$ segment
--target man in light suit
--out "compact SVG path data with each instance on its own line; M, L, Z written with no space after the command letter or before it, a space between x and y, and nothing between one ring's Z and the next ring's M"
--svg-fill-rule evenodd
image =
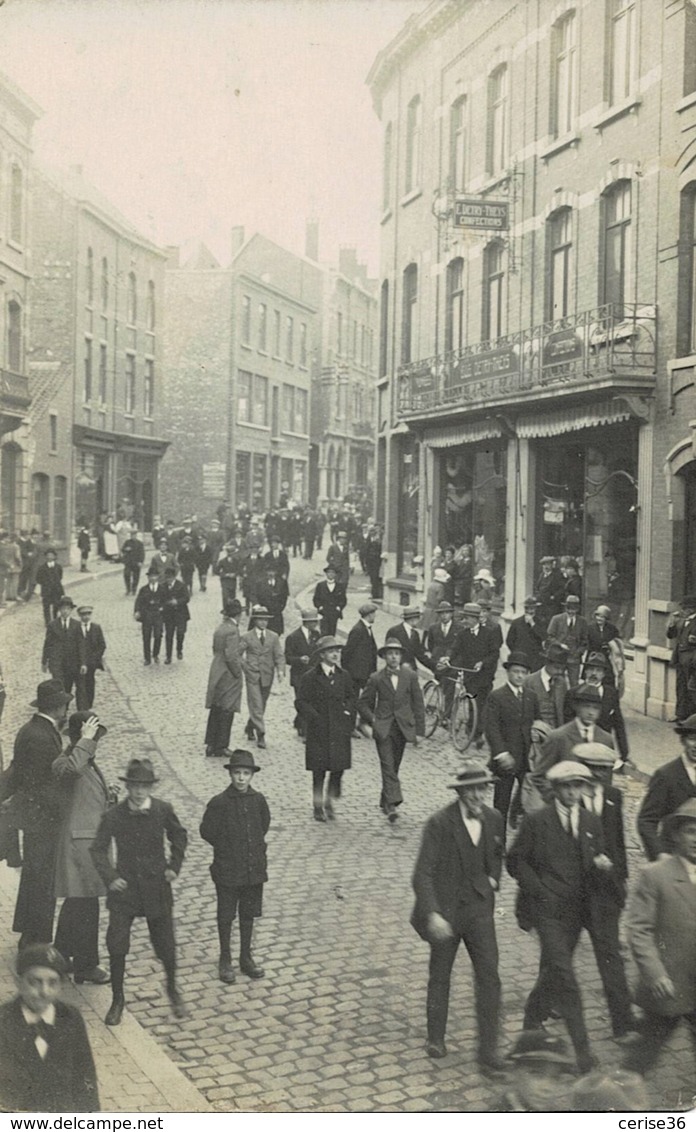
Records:
M588 625L586 619L580 615L580 598L573 594L569 594L565 601L565 612L552 616L549 622L546 634L547 641L565 645L569 649L566 663L570 685L574 687L579 683L581 659L588 646Z
M395 639L387 639L385 645L378 650L379 657L385 659L385 667L370 676L358 702L358 711L362 719L371 724L380 762L382 781L380 805L391 824L398 819L397 808L403 801L399 773L406 742L416 745L419 737L424 735L425 715L424 702L417 675L407 666L402 664L404 649Z
M529 672L529 662L525 653L516 651L510 653L503 665L508 675L506 684L490 693L486 704L485 719L485 732L491 753L491 768L498 776L494 791L494 806L502 815L505 830L513 790L516 780L521 790L521 779L528 768L527 757L530 749L532 724L538 717L538 702L533 692L523 684Z
M270 617L269 611L263 606L254 606L251 611L250 628L241 638L241 656L245 677L249 718L245 732L250 740L256 735L257 748L266 749L264 713L275 675L282 681L285 673L285 660L278 635L268 628Z
M675 731L681 738L683 749L681 755L658 768L651 778L637 818L638 832L649 860L657 860L661 852L669 852L671 847L659 828L661 821L690 798L696 798L696 713L675 726Z
M582 684L573 689L570 703L575 714L573 720L561 727L557 728L550 733L542 746L537 772L541 776L557 763L572 758L574 748L580 743L600 743L612 749L614 746L612 736L596 725L601 709L601 698L597 689L587 684Z
M565 697L568 687L565 676L567 653L566 647L552 642L546 649L543 667L527 676L525 683L536 695L539 703L539 716L552 730L560 727L565 723L564 710Z
M100 625L92 622L93 605L81 605L77 610L81 623L78 627L79 670L76 682L76 706L78 711L84 711L92 708L95 696L95 670L104 670L103 656L106 648L105 638Z
M493 778L484 764L470 760L449 786L457 792L458 800L436 813L427 822L413 876L416 903L411 918L413 929L431 946L427 998L427 1055L434 1059L447 1056L445 1040L448 1012L451 973L460 941L464 942L473 967L478 1034L478 1063L480 1072L488 1077L501 1077L507 1065L497 1053L500 988L497 944L494 919L495 893L499 886L503 854L502 817L484 803Z
M403 610L401 623L390 628L387 632L385 639L397 640L403 647L403 654L402 663L407 664L415 671L417 671L417 662L432 671L434 666L425 649L424 640L416 626L422 615L422 609L418 606L406 606Z
M627 925L629 943L639 971L640 981L637 1000L646 1013L642 1041L631 1047L625 1067L643 1073L655 1062L663 1045L682 1018L688 1023L696 1052L696 884L696 799L692 797L664 820L665 832L673 846L673 855L652 864L642 871L629 908Z

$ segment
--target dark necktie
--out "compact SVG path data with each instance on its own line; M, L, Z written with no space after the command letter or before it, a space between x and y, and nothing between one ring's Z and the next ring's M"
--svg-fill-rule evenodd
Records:
M51 1041L53 1033L53 1027L40 1018L34 1023L29 1023L28 1027L35 1041L36 1037L41 1037L49 1046Z
M265 632L262 630L260 633L260 641L262 645L265 643Z

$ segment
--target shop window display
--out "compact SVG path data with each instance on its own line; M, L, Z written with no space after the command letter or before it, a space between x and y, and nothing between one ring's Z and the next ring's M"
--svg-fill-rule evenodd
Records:
M485 596L494 601L503 597L505 576L505 555L507 452L503 445L481 448L465 447L450 450L441 458L441 494L443 513L440 526L442 547L455 547L455 558L463 586L455 586L457 603L477 597L485 584Z

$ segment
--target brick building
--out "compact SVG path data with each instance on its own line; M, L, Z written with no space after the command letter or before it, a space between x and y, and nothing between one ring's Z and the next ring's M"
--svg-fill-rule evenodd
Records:
M159 321L163 292L165 253L143 236L75 168L65 172L36 171L32 199L32 247L35 269L32 285L31 356L29 366L32 394L31 429L33 440L33 522L42 529L51 529L57 543L66 543L73 525L81 521L92 525L101 512L115 512L127 499L140 526L148 530L158 505L159 464L167 442L161 438L159 395L162 337Z
M26 341L29 310L29 284L31 271L29 209L32 157L32 129L40 113L37 106L8 79L0 76L0 525L11 530L26 526L31 508L30 491L30 437L26 422L31 402L26 366L27 345Z
M377 281L368 279L366 268L358 262L354 248L341 248L338 269L324 266L321 337L318 372L312 390L312 452L310 498L312 502L340 502L346 497L356 502L373 496L374 464L377 307Z
M386 517L392 600L405 600L422 581L412 560L440 543L470 544L477 565L491 569L505 619L520 614L525 594L533 591L542 554L570 555L581 561L584 610L608 602L628 648L627 698L633 706L659 716L672 715L674 691L664 628L675 600L696 587L696 285L696 6L688 0L585 0L581 3L435 0L378 54L368 80L384 134L380 347L378 397L378 515Z
M200 246L184 257L172 248L166 274L165 359L168 434L173 442L163 464L162 511L177 520L187 511L209 517L224 499L259 511L278 504L283 494L299 502L307 502L309 490L310 395L321 304L321 274L317 265L282 248L259 233L245 240L242 228L233 231L233 254L230 266L223 269L207 249Z

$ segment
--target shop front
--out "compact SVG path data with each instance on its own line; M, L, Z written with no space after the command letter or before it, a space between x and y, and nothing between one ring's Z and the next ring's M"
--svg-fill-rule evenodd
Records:
M151 530L158 505L159 464L168 445L167 441L117 434L75 425L73 431L76 459L74 498L74 522L94 528L101 514L125 513L133 516L141 530Z

